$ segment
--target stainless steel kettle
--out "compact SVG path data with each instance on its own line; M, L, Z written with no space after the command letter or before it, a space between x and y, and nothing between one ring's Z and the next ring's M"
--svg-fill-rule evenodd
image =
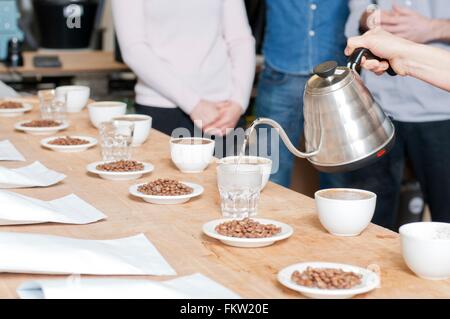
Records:
M295 147L279 124L271 119L259 118L253 123L252 128L260 124L267 124L279 129L280 136L290 151L296 156L306 158L320 171L327 172L339 172L353 170L368 165L384 155L393 146L395 129L390 119L385 114L366 87L356 70L360 65L363 55L367 58L376 58L368 49L358 48L350 58L347 66L338 66L335 61L328 61L314 67L314 74L307 82L304 95L304 131L306 152L302 152ZM389 74L396 75L391 68Z

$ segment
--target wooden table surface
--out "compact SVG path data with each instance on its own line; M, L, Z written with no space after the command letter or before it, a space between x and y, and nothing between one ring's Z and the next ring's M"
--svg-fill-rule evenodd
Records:
M322 261L346 263L364 267L376 265L381 271L381 287L367 294L358 296L364 298L435 298L450 297L450 281L430 281L418 278L407 267L402 259L398 234L372 224L358 237L342 238L332 236L323 229L317 217L313 199L270 183L262 193L259 212L259 216L278 220L294 226L295 233L291 238L266 248L246 249L229 247L202 234L201 227L206 222L220 217L219 198L216 182L214 164L201 174L184 174L178 171L171 162L169 151L168 137L152 130L149 140L134 152L134 158L153 163L156 168L153 173L142 178L138 182L146 181L161 177L173 178L198 183L205 187L205 194L183 205L169 206L160 206L149 204L129 196L127 191L129 186L138 181L113 182L104 180L86 173L85 168L88 163L98 160L100 156L98 147L82 153L66 154L53 152L39 147L40 137L14 131L13 124L22 118L9 119L0 117L0 140L9 139L26 158L28 163L38 160L48 167L68 175L63 182L53 187L15 190L19 193L45 200L49 200L74 193L108 215L108 220L82 226L51 224L0 227L0 231L41 233L88 239L114 239L144 233L180 275L187 275L198 272L208 276L246 298L302 298L300 294L283 287L277 282L276 275L279 270L294 263L309 261ZM2 273L0 277L0 298L15 298L18 285L25 281L38 279L63 278L58 276L15 274ZM70 116L71 126L64 134L87 134L96 137L97 131L92 128L85 112ZM22 162L1 162L1 165L11 168L25 166ZM148 279L162 280L168 277L141 276ZM24 117L37 118L37 111Z
M0 64L0 74L8 74L13 73L25 76L57 76L74 75L88 73L105 73L117 71L127 71L128 67L124 64L115 61L113 52L101 51L39 51L35 52L24 52L24 66L16 68L7 68L4 64ZM33 58L37 55L58 55L62 64L62 68L36 68L33 63Z

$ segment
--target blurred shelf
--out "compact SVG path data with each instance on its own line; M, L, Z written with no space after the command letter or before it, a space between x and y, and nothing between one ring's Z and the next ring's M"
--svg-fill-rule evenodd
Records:
M124 64L115 61L113 52L99 51L37 51L35 52L24 52L24 66L16 68L9 68L2 64L0 64L0 75L13 75L27 77L33 76L38 77L50 76L54 77L63 76L75 76L80 74L93 73L104 73L128 71L128 67ZM62 63L62 67L58 68L36 68L33 64L33 58L37 55L58 55Z

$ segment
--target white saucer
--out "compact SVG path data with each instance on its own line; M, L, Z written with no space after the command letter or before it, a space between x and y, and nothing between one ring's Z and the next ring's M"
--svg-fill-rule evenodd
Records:
M72 153L73 152L80 152L85 151L91 147L95 146L97 143L97 139L87 136L75 136L69 135L71 136L69 137L82 139L90 142L88 144L76 145L58 145L50 144L49 142L58 138L63 138L67 136L61 136L45 138L46 139L41 140L41 144L42 146L58 152Z
M98 164L99 165L111 162L112 161L99 161L87 165L87 171L98 175L102 178L107 180L116 181L122 181L138 179L143 175L151 172L154 170L154 166L150 163L142 163L144 166L144 170L139 171L123 172L113 172L97 170L96 168Z
M22 108L10 109L0 109L0 116L5 117L15 117L23 115L24 113L29 111L33 108L32 104L28 103L17 102L22 104Z
M202 194L204 190L203 187L197 184L186 182L179 182L189 187L193 188L193 192L191 194L183 195L171 196L151 195L147 195L142 193L138 191L138 187L147 183L136 184L138 185L132 185L129 189L130 194L134 196L142 198L144 201L155 204L167 205L174 204L179 204L184 203L190 200L191 198L196 197Z
M61 130L67 129L69 126L68 122L65 121L61 123L61 125L54 127L26 127L21 125L28 122L30 122L30 120L24 120L26 121L21 121L15 124L15 129L34 135L49 135L54 134Z
M299 292L308 297L318 299L345 299L350 298L356 295L368 292L376 288L380 285L380 277L374 272L364 268L345 264L321 262L308 262L304 263L300 263L289 266L285 268L278 273L278 279L281 284L289 288ZM318 268L334 268L341 269L344 271L349 271L363 275L361 284L350 289L328 289L312 288L299 285L292 281L291 276L294 271L304 271L307 267Z
M293 228L286 224L272 220L266 219L256 218L252 218L252 219L261 223L262 224L272 224L278 227L281 227L281 233L271 237L265 238L240 238L225 236L220 234L215 230L216 226L222 223L231 221L236 219L227 218L229 219L219 219L211 221L203 225L203 232L208 236L219 240L225 244L236 247L245 248L252 248L263 247L268 246L273 244L277 241L281 241L289 237L293 234Z

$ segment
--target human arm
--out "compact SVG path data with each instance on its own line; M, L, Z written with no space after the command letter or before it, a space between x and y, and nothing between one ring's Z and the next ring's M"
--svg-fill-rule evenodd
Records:
M230 100L235 102L241 105L243 112L247 109L250 98L254 80L256 64L255 41L249 24L244 3L242 0L225 0L223 4L224 8L223 17L223 36L225 40L228 52L231 62L232 84L232 91Z
M248 107L254 80L256 62L255 45L255 41L252 35L247 16L244 4L242 0L225 0L223 6L224 6L223 21L223 34L231 62L232 84L232 91L229 101L221 104L221 115L217 120L206 127L205 131L213 132L220 135L225 135L227 129L234 128L242 115Z
M387 70L390 64L395 71L400 75L405 76L412 76L448 91L450 91L450 52L436 47L420 44L395 36L380 28L376 28L367 32L361 36L353 37L348 39L347 46L345 50L345 55L350 55L356 48L361 47L367 48L374 54L383 59L387 59L390 63L373 60L369 60L363 59L362 67L374 72L380 74Z

